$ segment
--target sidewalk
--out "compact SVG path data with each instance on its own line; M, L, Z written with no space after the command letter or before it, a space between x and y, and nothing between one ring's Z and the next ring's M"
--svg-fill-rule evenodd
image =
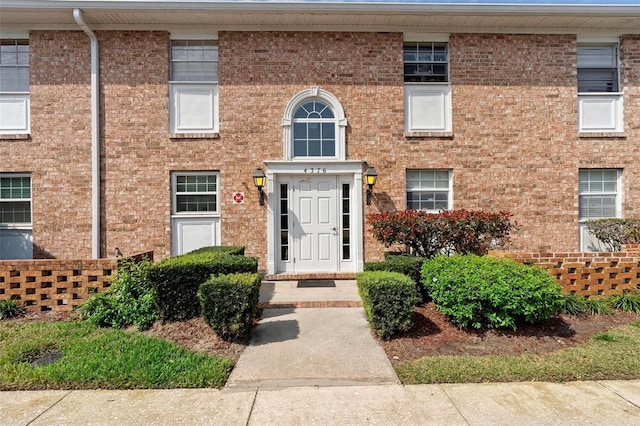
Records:
M270 425L459 425L640 425L640 381L605 381L564 383L519 383L400 385L388 359L373 337L360 306L354 281L337 282L333 288L297 288L295 282L264 283L261 292L261 302L266 308L249 347L245 350L224 389L135 390L131 391L44 391L0 392L0 425ZM322 308L305 308L299 306L329 306Z
M443 425L638 425L640 421L640 381L603 381L570 383L454 384L405 386L397 385L223 389L104 391L56 391L0 392L0 424L4 426L25 425L276 425Z

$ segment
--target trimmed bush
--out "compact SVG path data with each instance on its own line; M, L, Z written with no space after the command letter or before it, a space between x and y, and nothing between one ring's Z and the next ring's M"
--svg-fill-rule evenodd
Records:
M261 279L260 274L230 274L213 277L201 285L198 292L198 297L201 304L201 311L207 323L214 329L218 336L226 340L233 340L247 336L252 328L254 318L256 317Z
M257 273L258 259L254 257L233 256L212 252L189 254L163 260L152 267L150 273L151 283L157 294L157 300L161 317L166 320L183 320L195 317L200 314L200 303L197 296L198 288L213 275L237 273Z
M640 243L640 219L634 219L607 218L609 219L602 219L586 221L585 224L590 233L591 233L603 243L608 251L616 252L621 250L622 244L629 244ZM590 250L599 251L599 247L589 247Z
M227 255L233 255L244 256L245 248L244 246L206 246L208 247L203 247L192 251L186 254L187 255L199 254L204 253L211 253Z
M440 256L424 262L422 272L423 282L438 309L449 317L451 321L462 327L487 328L509 327L515 329L519 321L534 323L544 320L561 311L565 304L565 299L561 292L561 287L544 269L534 266L521 265L510 259L500 259L467 255L458 255L450 257Z
M362 299L367 319L372 327L380 337L386 339L401 331L405 331L411 328L414 308L419 298L414 282L407 276L396 272L378 271L357 273L357 283L359 294Z
M420 257L405 255L385 255L386 261L370 262L365 262L364 267L364 271L385 271L401 273L411 278L414 282L419 293L420 293L422 302L428 300L428 295L421 283L421 272L422 264L425 259Z
M387 247L397 244L403 245L413 254L420 257L430 258L442 254L470 254L483 255L493 248L503 248L508 245L510 232L517 229L517 223L512 223L510 219L512 215L503 211L492 213L480 211L470 211L462 209L433 213L417 210L408 210L366 215L373 228L373 236Z
M82 315L93 325L100 327L122 328L131 325L136 325L140 331L148 329L158 317L158 308L156 302L156 294L150 283L149 276L152 264L149 260L144 260L136 264L132 259L125 259L119 263L117 272L111 282L111 286L108 292L98 294L90 298L80 309Z

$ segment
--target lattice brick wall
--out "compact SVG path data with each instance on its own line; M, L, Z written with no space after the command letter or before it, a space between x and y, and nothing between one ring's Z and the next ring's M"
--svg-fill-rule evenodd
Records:
M588 297L593 296L607 296L623 292L640 290L640 245L625 245L622 252L612 252L592 253L588 252L566 253L537 253L533 254L511 253L494 253L493 255L510 258L524 264L534 264L544 268L554 277L567 293L580 294Z
M112 276L117 270L119 259L71 260L45 259L47 260L0 261L0 300L14 299L23 302L28 311L71 311L83 303L94 294L106 291L109 287ZM145 255L152 259L153 252L131 256L138 261Z

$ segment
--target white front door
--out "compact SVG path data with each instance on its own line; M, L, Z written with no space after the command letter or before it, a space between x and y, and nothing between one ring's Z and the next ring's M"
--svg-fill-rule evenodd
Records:
M279 219L280 230L279 271L284 272L338 272L341 248L341 244L338 176L334 175L322 176L290 176L279 179L280 191Z
M295 268L296 272L337 272L338 225L337 214L337 176L315 176L298 178L293 188L292 228Z

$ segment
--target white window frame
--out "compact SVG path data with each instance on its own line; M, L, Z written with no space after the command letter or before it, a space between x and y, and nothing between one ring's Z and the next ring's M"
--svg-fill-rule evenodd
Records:
M220 217L220 179L219 172L205 171L177 171L172 173L172 217L190 217L194 216L201 217ZM216 199L216 211L182 212L177 212L177 203L178 195L215 195ZM197 191L177 192L178 183L177 181L179 176L214 176L216 179L216 190L201 192Z
M583 197L596 196L615 196L615 215L611 217L599 217L581 218L579 215L579 229L580 251L587 251L587 243L592 242L595 238L589 234L584 222L592 220L611 218L622 218L622 194L621 185L622 169L608 168L597 168L592 169L586 168L581 168L578 172L587 171L597 171L601 172L608 171L616 171L616 191L607 191L597 192L593 191L582 192L578 189L578 216L579 214L581 201Z
M425 44L446 44L447 51L446 70L446 82L404 82L404 91L405 132L412 133L448 133L452 131L452 111L450 69L450 52L448 36L436 36L427 40L421 38L415 39L405 39L404 44L410 44L417 43L418 45Z
M605 92L578 92L578 122L579 132L587 134L602 133L616 133L623 132L624 128L623 119L623 95L621 87L620 68L619 42L582 42L578 41L578 48L585 47L609 47L613 49L616 60L615 71L616 69L616 81L617 91ZM604 67L604 69L611 69L611 67ZM579 84L579 72L578 74L578 86Z
M412 209L409 205L409 192L420 192L447 193L447 209L416 209L433 213L437 213L445 210L449 210L453 209L453 171L449 169L408 169L405 173L405 200L407 209ZM448 175L448 184L447 188L426 187L414 188L416 187L409 188L409 173L419 173L423 172L427 172L431 173L440 172L446 172Z
M13 202L29 202L30 216L31 221L27 222L0 222L0 229L16 229L31 230L32 228L33 205L32 200L32 181L30 173L0 173L0 178L29 178L29 182L30 188L29 187L30 198L10 198L8 199L0 198L0 205L4 203Z
M0 135L15 134L30 134L30 92L27 87L27 91L0 91ZM9 41L29 47L28 34L26 37L12 38L8 38L0 37L5 42ZM27 72L29 72L30 65L14 65L12 64L5 67L15 66L14 67L21 66L27 68ZM0 64L0 68L6 65Z
M32 177L30 173L0 173L0 178L21 178L28 177L30 189L29 192L29 198L20 198L0 199L0 204L6 202L25 201L29 201L30 218L30 222L24 222L0 223L0 260L5 259L33 259L33 206L32 199L33 195L32 190Z
M218 80L212 81L182 81L173 79L173 63L174 63L172 50L170 56L171 69L170 74L170 134L217 134L219 130L219 111L218 88ZM215 40L206 38L198 39L187 39L180 37L174 37L172 41L171 49L173 49L173 41L187 41L198 42ZM204 111L203 120L192 120L193 115ZM207 60L207 62L217 62L219 61Z
M282 124L283 126L283 159L287 161L316 162L326 160L346 160L346 133L347 121L341 104L337 98L331 93L317 87L313 86L308 89L302 91L296 94L289 102L285 110ZM318 99L326 104L332 109L336 123L335 140L335 157L293 157L293 131L294 115L300 105L310 100Z

